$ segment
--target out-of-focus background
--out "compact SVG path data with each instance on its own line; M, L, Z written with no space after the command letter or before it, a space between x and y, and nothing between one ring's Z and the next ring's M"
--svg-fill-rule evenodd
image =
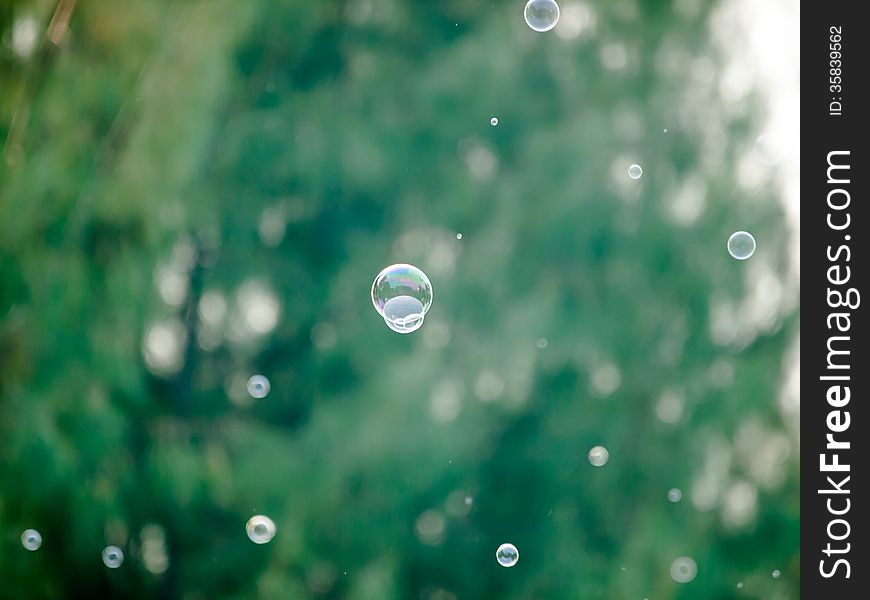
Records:
M799 597L798 391L797 2L564 0L555 30L536 34L523 21L523 0L321 0L2 0L0 12L0 598L305 598L458 600L471 599L793 599ZM375 274L394 261L419 265L433 282L434 302L422 328L409 336L389 331L368 295ZM730 258L725 241L737 229L754 233L759 249L747 262ZM244 524L256 513L272 518L278 534L262 545L249 541ZM505 541L517 545L521 560L511 569L498 565L494 551ZM256 373L270 380L268 396L253 399L245 384ZM100 555L111 544L125 553L121 567L108 569ZM598 444L610 451L606 466L591 466L586 453ZM39 531L42 546L29 552L20 536L28 527ZM633 162L644 168L640 180L627 176Z

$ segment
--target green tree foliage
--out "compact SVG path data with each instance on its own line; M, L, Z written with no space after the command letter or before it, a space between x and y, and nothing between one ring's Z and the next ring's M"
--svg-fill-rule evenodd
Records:
M721 58L709 44L709 2L684 15L669 2L565 2L558 31L537 35L523 24L521 2L431 1L31 0L0 5L0 422L0 598L507 598L785 598L798 596L798 466L795 418L779 401L797 325L796 293L788 272L788 233L774 188L764 173L756 185L743 185L737 171L757 133L760 112L752 96L734 111L716 91ZM421 331L403 337L387 330L367 299L373 276L392 261L418 264L433 281L436 299ZM760 251L744 264L727 257L724 240L737 228L755 232ZM258 512L273 517L279 530L271 544L253 545L245 535L245 521ZM669 565L684 554L698 561L698 577L686 585L672 581ZM510 570L496 564L494 550L506 540L519 546L520 562ZM266 399L248 399L243 382L256 372L272 381ZM106 544L120 545L128 558L118 570L105 569L99 555ZM43 547L27 553L18 538L27 526L43 533ZM606 467L591 467L585 454L598 443L611 451ZM645 167L641 181L625 176L634 161ZM667 502L672 486L685 491L682 503ZM22 44L31 25L38 34L31 50Z

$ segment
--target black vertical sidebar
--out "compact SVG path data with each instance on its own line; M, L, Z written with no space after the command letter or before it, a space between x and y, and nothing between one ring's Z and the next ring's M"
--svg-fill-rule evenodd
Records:
M865 4L846 0L802 4L801 47L801 207L801 306L801 589L804 598L846 600L870 598L869 533L866 528L870 482L867 457L870 452L870 412L867 408L870 348L864 306L868 264L866 236L870 236L870 216L867 209L870 160L866 111L870 109L866 79L870 63L870 29L861 17Z

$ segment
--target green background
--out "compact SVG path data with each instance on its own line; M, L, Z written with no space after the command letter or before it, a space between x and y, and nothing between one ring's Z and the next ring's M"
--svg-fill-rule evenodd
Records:
M563 18L553 33L533 33L522 20L522 1L63 0L0 1L0 474L0 598L314 598L451 600L473 598L702 599L799 597L798 417L781 401L799 325L796 288L788 283L790 233L768 162L753 149L764 115L754 89L735 106L717 91L724 59L711 44L709 22L718 4L703 2L562 2ZM405 337L389 331L370 303L369 288L378 270L395 261L421 266L433 283L434 303L421 330ZM760 246L749 262L730 259L724 241L738 229L752 230ZM244 534L248 517L269 514L279 529L271 543L255 546ZM697 560L698 576L686 585L672 580L669 566L680 555ZM256 372L271 379L271 393L258 401L245 396L244 381ZM495 549L508 540L520 549L520 562L510 570L496 564ZM104 568L99 555L107 543L121 546L127 559L116 571ZM27 553L19 537L30 526L42 532L42 548ZM611 454L603 469L590 466L586 452L601 443ZM645 167L640 181L626 177L633 161ZM666 499L672 487L683 489L681 503ZM748 186L743 171L760 174Z

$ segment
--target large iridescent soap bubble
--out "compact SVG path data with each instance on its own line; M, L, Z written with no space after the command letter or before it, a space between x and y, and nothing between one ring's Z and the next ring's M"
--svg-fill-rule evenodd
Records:
M419 329L432 302L433 294L431 283L423 271L413 265L403 264L396 264L387 267L378 274L373 283L371 293L373 305L391 330L404 334L410 333Z

